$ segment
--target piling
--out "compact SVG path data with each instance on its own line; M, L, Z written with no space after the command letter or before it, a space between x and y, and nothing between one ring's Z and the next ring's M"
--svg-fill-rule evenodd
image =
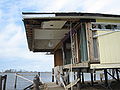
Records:
M108 80L107 69L104 69L105 81L105 85L107 88L108 84Z
M15 83L14 87L16 90L17 82L17 74L15 78Z
M82 82L84 85L84 73L82 71L81 75L82 73Z
M0 75L0 90L2 90L2 75Z
M6 85L7 75L5 75L4 78L3 90L6 90Z
M80 79L77 84L77 90L80 90L81 83L81 70L78 70L77 74L77 78L80 78Z
M93 78L93 73L91 73L91 85L93 86L94 83Z

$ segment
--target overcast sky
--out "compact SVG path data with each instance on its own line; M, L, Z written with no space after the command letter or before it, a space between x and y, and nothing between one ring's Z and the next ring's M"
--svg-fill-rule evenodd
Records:
M0 71L7 69L14 69L21 70L19 69L27 70L32 71L30 70L41 71L51 71L51 69L53 66L53 56L48 55L50 56L45 55L45 53L33 53L29 51L26 38L24 26L22 20L22 12L63 12L67 11L72 12L80 12L99 13L118 14L120 14L120 0L0 0Z

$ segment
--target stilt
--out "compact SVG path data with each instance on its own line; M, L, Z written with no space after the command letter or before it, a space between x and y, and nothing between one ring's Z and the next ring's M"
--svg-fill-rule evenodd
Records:
M94 83L93 78L93 73L91 73L91 85L93 86Z
M107 69L104 69L105 81L105 85L107 88L108 84L108 80Z
M94 71L94 81L96 81L96 71Z
M80 76L81 72L80 74L81 70L78 70L77 74L77 78L80 78L79 82L77 84L77 90L80 90L81 82L81 74Z
M84 73L82 71L82 82L84 85Z
M52 69L52 82L54 82L54 69Z
M112 70L112 76L114 77L115 76L115 72L113 68ZM113 79L114 79L114 78L113 78Z
M118 69L116 69L116 74L118 82L119 80L119 76Z
M2 75L0 75L0 90L2 90Z

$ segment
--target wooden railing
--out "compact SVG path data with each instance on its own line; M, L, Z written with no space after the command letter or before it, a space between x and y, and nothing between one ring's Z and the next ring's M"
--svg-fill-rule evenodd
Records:
M31 76L30 74L24 75L25 74L20 74L16 73L15 76L16 76L15 81L14 87L16 90L17 81L17 77L18 77L22 79L32 83L32 84L24 88L23 90L25 90L29 89L34 88L34 90L40 90L39 87L40 83L44 83L40 80L40 72L37 73L39 74L32 75L35 76L33 80L33 81L23 76Z
M7 75L3 75L5 76L0 75L0 90L6 90L6 85Z

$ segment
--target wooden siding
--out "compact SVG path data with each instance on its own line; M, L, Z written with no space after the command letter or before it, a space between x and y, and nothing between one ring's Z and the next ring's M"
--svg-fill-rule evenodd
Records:
M62 51L63 50L59 49L55 51L54 54L54 66L62 66L63 64L63 58Z

